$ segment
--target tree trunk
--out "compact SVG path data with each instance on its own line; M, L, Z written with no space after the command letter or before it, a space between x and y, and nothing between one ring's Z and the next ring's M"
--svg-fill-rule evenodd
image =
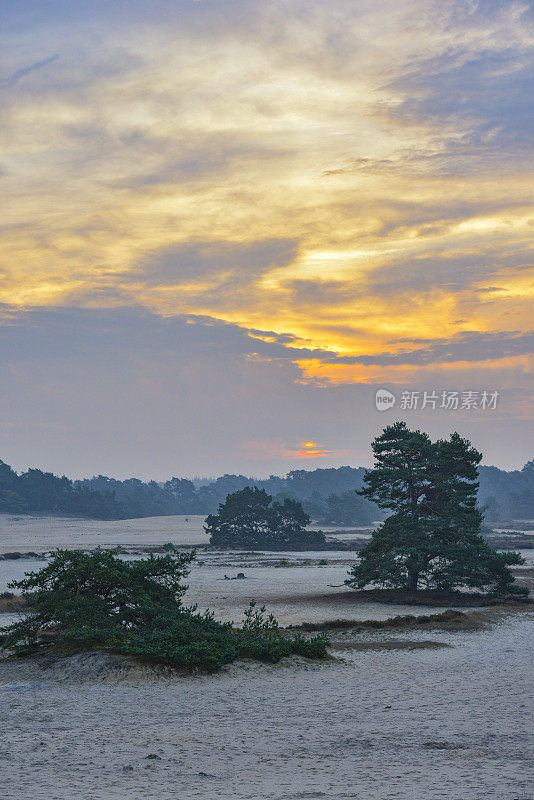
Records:
M419 570L409 570L408 577L407 587L408 591L412 592L416 592L417 590L419 574Z

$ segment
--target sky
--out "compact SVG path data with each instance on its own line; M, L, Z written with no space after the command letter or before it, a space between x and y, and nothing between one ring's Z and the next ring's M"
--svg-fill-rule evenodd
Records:
M515 470L534 457L532 411L534 172L534 5L524 0L327 0L92 0L0 0L0 377L0 457L18 469L37 466L77 477L101 474L160 479L237 472L260 477L293 469L371 464L370 439L398 418L437 437L457 430L484 453L484 462ZM395 403L378 410L375 393L384 388Z

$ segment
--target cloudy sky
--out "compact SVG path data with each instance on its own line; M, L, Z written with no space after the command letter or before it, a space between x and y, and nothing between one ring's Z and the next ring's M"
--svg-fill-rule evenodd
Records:
M235 471L258 475L298 468L369 463L369 441L387 423L401 418L438 436L457 429L485 452L485 462L516 469L532 456L532 319L534 6L525 0L262 0L17 0L0 0L3 20L0 42L0 375L0 457L20 469L32 465L78 476L99 473L159 478ZM398 398L389 411L376 411L375 391L383 386ZM458 392L459 408L441 408L443 392ZM482 407L483 392L499 392L497 407ZM416 392L417 408L403 408L403 392ZM438 401L421 409L425 393L437 393ZM476 404L461 408L466 392L476 393Z

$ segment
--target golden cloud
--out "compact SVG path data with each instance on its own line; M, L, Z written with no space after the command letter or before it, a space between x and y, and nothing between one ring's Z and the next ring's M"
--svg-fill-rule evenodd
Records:
M446 11L436 2L417 12L410 3L354 4L339 2L334 16L321 3L310 3L306 13L251 3L242 20L207 20L199 6L197 23L156 16L143 33L135 23L120 28L97 19L98 48L82 27L53 31L49 42L59 57L44 57L25 70L16 61L25 50L15 36L4 56L15 76L3 84L2 146L2 301L15 306L136 304L166 315L191 313L209 316L247 328L289 335L306 346L354 356L402 349L391 340L454 337L464 331L527 330L533 286L529 248L533 230L532 181L525 168L520 128L511 131L490 105L482 105L485 74L472 72L476 59L510 59L508 70L492 76L491 91L509 95L508 75L520 74L529 37L527 20L515 4L492 15L468 8ZM334 382L368 382L412 378L423 367L326 364L319 360L297 359L306 379ZM197 244L214 247L222 242L236 254L219 268L185 274L183 248ZM284 262L265 256L265 265L253 267L238 255L261 243L295 241ZM444 75L471 96L470 112L451 104ZM177 252L163 280L156 280L157 253Z

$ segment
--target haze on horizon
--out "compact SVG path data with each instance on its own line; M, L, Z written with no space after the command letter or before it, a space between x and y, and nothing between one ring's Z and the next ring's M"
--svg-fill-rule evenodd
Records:
M370 464L370 440L388 423L401 418L437 437L458 430L484 452L484 463L513 470L532 458L533 137L534 9L530 2L369 0L217 1L97 2L24 0L3 4L0 62L0 200L2 204L0 340L0 457L18 469L36 466L76 477L98 473L156 479L237 472L260 477L294 468ZM499 391L496 409L400 409L401 392ZM382 387L396 393L396 408L378 413L374 393Z

